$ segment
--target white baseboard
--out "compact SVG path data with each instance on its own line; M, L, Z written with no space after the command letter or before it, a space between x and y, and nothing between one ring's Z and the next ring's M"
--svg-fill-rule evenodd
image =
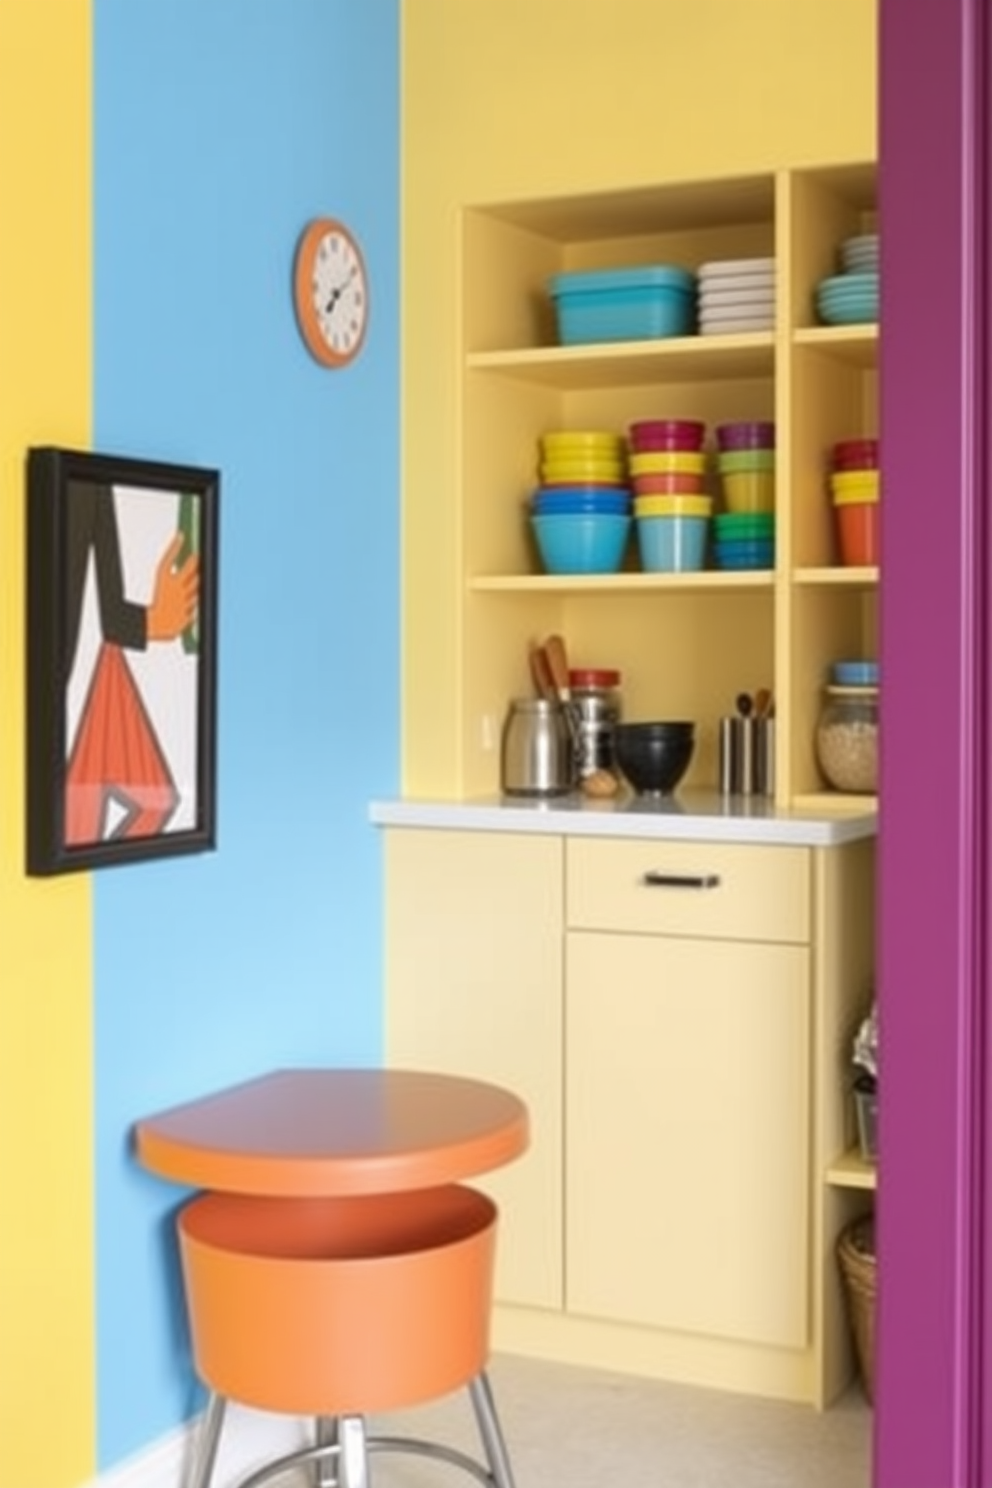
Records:
M211 1488L228 1488L267 1462L298 1449L312 1441L312 1423L296 1418L256 1411L232 1404L227 1407ZM79 1488L182 1488L184 1467L199 1420L194 1420L168 1434L144 1450L83 1485ZM299 1474L281 1479L278 1488L296 1488L296 1482L307 1485L308 1479L301 1468Z

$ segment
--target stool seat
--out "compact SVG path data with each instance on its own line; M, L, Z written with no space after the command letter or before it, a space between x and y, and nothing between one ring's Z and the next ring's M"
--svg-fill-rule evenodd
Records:
M180 1248L194 1358L198 1374L218 1393L260 1409L297 1414L333 1415L387 1411L418 1404L461 1387L484 1368L488 1353L497 1214L492 1200L468 1187L450 1185L436 1189L354 1198L291 1199L208 1193L190 1202L179 1214Z

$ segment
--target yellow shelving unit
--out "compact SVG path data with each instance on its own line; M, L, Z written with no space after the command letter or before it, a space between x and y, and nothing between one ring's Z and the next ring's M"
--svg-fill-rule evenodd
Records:
M694 717L700 740L686 787L713 785L716 778L716 725L741 690L774 689L778 733L776 802L838 812L871 804L830 791L817 768L813 740L827 668L833 659L875 654L878 570L838 566L826 476L832 443L876 433L878 326L818 326L814 311L816 283L837 269L839 243L876 226L875 167L866 163L582 197L473 206L462 211L461 369L457 408L458 538L463 585L460 617L459 791L469 797L498 788L498 756L491 746L510 696L529 689L526 660L529 641L554 630L564 633L576 663L620 668L627 717ZM631 421L651 417L693 417L708 423L750 418L774 419L777 428L776 567L765 573L644 574L633 542L622 574L552 578L542 573L527 521L527 501L537 481L538 440L551 429L596 427L624 432ZM663 262L694 268L708 260L773 254L777 264L776 327L767 333L569 346L559 346L547 281L556 272Z

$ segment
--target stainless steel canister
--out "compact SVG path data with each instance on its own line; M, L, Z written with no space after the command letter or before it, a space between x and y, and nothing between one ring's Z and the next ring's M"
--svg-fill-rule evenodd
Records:
M518 698L510 702L503 728L501 746L501 786L505 795L554 796L568 793L574 785L574 762L571 736L563 707L557 701L533 698Z

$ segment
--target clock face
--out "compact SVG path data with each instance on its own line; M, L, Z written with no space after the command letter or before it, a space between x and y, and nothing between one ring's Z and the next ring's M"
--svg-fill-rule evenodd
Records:
M355 238L344 225L331 219L317 219L306 228L300 239L297 251L295 278L296 311L302 335L311 353L326 366L342 366L353 360L362 346L368 322L369 302L367 274L361 250Z

